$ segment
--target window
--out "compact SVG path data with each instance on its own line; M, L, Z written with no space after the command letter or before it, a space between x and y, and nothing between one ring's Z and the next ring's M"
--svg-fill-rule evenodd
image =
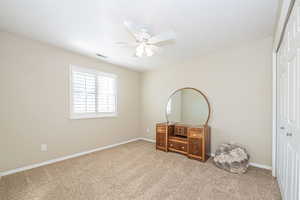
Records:
M117 116L117 76L113 74L105 73L98 71L79 67L71 66L70 69L70 92L71 100L70 104L71 116L72 119L104 117Z

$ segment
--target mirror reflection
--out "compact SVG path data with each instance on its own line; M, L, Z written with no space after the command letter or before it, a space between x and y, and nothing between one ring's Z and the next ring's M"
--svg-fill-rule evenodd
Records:
M203 125L207 122L209 115L209 106L207 101L205 97L198 91L192 88L184 88L175 92L169 99L168 104L167 102L166 113L167 121L171 123L181 123L191 125Z

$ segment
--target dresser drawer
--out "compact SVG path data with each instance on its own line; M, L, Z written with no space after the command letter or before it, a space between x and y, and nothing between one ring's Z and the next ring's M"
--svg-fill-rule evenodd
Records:
M176 135L183 136L187 136L187 127L181 126L175 126L175 129L174 134Z
M156 129L157 132L160 133L166 133L166 130L167 126L157 126Z
M169 148L171 148L171 151L173 149L184 152L187 152L187 144L185 143L177 142L173 141L169 141L169 145L168 143Z
M204 130L202 129L204 128L189 128L188 131L188 137L194 137L196 138L203 137Z

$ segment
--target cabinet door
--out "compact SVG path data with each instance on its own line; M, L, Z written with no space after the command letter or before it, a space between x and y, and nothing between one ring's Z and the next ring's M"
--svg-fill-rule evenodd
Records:
M164 148L165 150L166 146L166 133L161 133L157 132L156 137L156 146L159 148Z
M203 148L203 143L202 145L203 138L189 138L188 141L188 154L192 157L198 158L200 159L204 159L202 158Z

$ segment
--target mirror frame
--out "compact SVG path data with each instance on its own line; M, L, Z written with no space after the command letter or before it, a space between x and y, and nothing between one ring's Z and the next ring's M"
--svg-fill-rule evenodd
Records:
M166 110L168 103L174 94L179 91L186 89L191 89L201 94L204 98L207 103L208 107L208 116L206 121L204 125L203 123L203 126L206 126L207 125L211 115L211 109L210 104L208 100L208 99L204 93L199 90L195 88L189 87L182 87L184 88L177 89L171 93L171 94L168 99L167 103L165 107L165 115L167 122L168 125L170 123L167 116L168 116L167 113L167 108ZM202 124L200 125L202 126Z

